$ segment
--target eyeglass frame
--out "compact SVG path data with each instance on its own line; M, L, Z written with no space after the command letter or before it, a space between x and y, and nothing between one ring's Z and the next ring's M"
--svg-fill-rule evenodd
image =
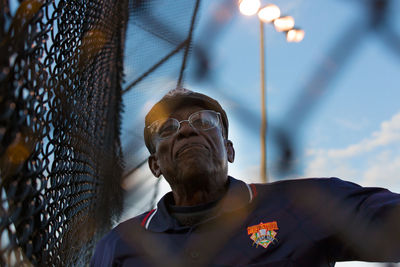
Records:
M148 126L147 127L150 131L153 141L154 143L154 138L156 135L158 140L165 140L171 137L177 133L181 127L181 123L187 121L192 128L198 130L203 131L207 131L215 128L219 126L222 131L224 136L225 136L225 131L223 127L222 126L222 120L221 113L214 110L199 110L189 115L188 119L179 121L178 119L174 118L169 118L164 121L171 119L176 121L180 124L179 125L175 132L172 134L166 137L162 137L158 136L158 132L153 134L151 129L154 124L160 121L160 119L155 121ZM191 116L200 112L204 112L205 111L211 112L217 115L218 123L216 126L203 130L204 129L199 129L193 125L190 121Z

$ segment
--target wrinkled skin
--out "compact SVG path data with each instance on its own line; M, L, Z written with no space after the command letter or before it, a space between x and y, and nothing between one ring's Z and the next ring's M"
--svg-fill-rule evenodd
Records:
M232 142L226 139L223 135L222 126L213 128L205 131L195 129L190 126L188 122L183 122L178 132L174 135L167 139L159 140L156 144L156 152L149 157L149 166L153 174L157 177L163 175L171 187L174 195L175 205L182 206L188 206L197 205L210 202L219 199L225 192L227 181L228 162L234 162L234 150ZM204 108L197 106L184 106L171 113L169 117L178 119L179 121L187 119L191 114Z

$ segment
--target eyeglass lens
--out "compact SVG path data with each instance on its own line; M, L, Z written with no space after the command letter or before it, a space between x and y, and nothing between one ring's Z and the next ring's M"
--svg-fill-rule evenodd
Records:
M219 126L219 116L218 118L219 113L209 110L203 110L194 113L189 116L188 120L184 120L180 121L174 118L169 118L163 123L159 122L159 127L155 127L155 131L160 138L167 138L171 136L179 130L181 122L188 121L191 126L199 130L207 130Z

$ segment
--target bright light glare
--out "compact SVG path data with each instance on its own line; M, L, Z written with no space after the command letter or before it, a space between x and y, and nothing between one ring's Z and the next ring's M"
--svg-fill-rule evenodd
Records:
M258 13L259 19L266 23L269 23L280 17L281 12L280 11L279 7L273 4L269 4L261 9Z
M295 23L293 17L289 16L284 16L286 17L277 18L279 19L274 20L275 29L279 32L287 31L293 28Z
M260 0L240 0L239 3L239 9L242 14L249 16L256 14L259 9L260 5L261 5Z
M286 37L288 42L301 42L304 38L305 33L304 30L298 29L292 29L287 32Z

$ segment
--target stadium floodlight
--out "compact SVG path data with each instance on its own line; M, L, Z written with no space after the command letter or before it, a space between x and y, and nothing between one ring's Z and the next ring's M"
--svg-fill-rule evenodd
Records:
M261 4L260 0L239 0L239 8L240 12L244 15L249 16L253 15L257 13L261 5Z
M293 17L289 16L284 16L286 17L281 17L275 20L274 19L274 24L276 31L280 32L287 31L291 30L294 26L295 25L295 21L294 21Z
M286 35L286 38L288 42L301 42L304 38L305 33L304 30L298 29L292 29L288 31Z
M265 62L265 53L264 30L264 23L273 23L277 32L286 32L286 38L288 42L300 42L304 37L304 30L294 29L294 25L295 23L293 17L289 16L280 17L281 13L279 7L273 4L268 4L260 9L261 4L259 0L239 0L239 9L241 13L247 16L250 16L258 13L260 28L260 67L261 75L260 73L261 83L261 122L260 133L261 141L260 139L261 151L261 162L260 167L261 181L265 183L268 181L267 176L267 155L266 146L267 124L266 97Z
M271 4L267 5L258 11L258 15L259 19L264 22L266 23L270 23L279 18L281 14L279 7L273 4Z

